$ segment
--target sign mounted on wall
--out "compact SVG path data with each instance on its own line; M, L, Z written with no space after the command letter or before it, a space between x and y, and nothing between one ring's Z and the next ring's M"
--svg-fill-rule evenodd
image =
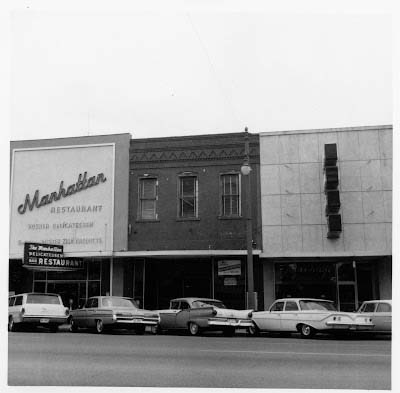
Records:
M83 263L83 259L63 257L63 246L59 246L50 244L28 243L24 243L24 251L23 266L28 269L49 270L55 270L60 271L81 269L84 267Z
M65 253L107 255L113 252L114 198L115 166L115 142L96 144L12 149L11 199L10 210L10 258L21 258L25 243L37 243L63 247ZM68 260L59 261L65 264ZM55 262L47 260L48 264Z
M241 260L219 260L218 263L218 276L228 276L241 275Z

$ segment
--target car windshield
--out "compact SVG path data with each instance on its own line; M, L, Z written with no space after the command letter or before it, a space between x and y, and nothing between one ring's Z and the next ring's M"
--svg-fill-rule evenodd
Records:
M136 305L133 300L125 298L103 298L102 301L102 306L105 307L120 307L133 308L137 308Z
M226 307L221 301L215 300L198 300L193 302L193 307L196 308L203 307L214 306L218 308L226 308Z
M300 300L299 302L301 310L321 310L325 311L327 310L332 311L336 311L336 309L333 303L327 301L311 300Z
M41 294L28 294L26 303L31 304L55 304L59 305L60 304L60 300L58 296L57 295Z

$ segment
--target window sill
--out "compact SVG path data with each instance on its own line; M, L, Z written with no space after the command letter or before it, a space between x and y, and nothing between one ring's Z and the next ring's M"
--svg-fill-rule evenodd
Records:
M190 217L186 218L176 218L176 221L200 221L200 218L196 217Z
M158 219L138 219L134 221L137 223L151 223L160 222L160 220Z
M218 216L218 219L221 220L241 220L244 218L241 216Z

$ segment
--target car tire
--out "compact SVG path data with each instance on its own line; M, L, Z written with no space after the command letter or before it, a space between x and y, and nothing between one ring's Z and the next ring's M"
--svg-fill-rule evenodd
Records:
M190 335L194 336L199 335L200 331L200 327L195 323L194 322L190 322L189 325L189 331Z
M50 325L49 328L50 332L55 333L58 331L58 325Z
M96 325L95 327L96 333L101 334L104 332L104 325L102 320L101 319L97 319L99 320L96 320Z
M300 324L299 330L302 337L303 338L312 338L315 334L315 329L309 325L303 324L301 326Z
M13 332L17 331L17 329L16 325L12 316L9 317L8 327L8 331Z
M69 331L74 333L78 331L78 329L75 322L73 318L70 318L69 323Z
M144 335L145 331L145 326L140 326L136 328L135 327L135 331L136 335Z
M247 331L250 336L256 337L260 336L260 330L257 325L254 324L253 326L249 327Z
M235 328L227 328L223 330L223 335L226 337L232 337L235 333Z

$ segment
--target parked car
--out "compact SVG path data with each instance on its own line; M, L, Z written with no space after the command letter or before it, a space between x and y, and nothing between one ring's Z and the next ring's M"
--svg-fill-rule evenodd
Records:
M254 325L253 329L249 329L251 334L256 335L261 332L300 332L303 338L311 338L317 333L322 331L327 332L338 332L358 330L368 331L374 327L370 317L359 313L341 312L337 311L332 301L326 300L307 298L287 298L276 300L271 306L268 311L254 312L252 318Z
M206 330L216 330L223 331L224 335L229 336L234 334L236 328L248 328L252 327L251 315L253 310L241 310L227 309L221 301L214 299L189 297L187 298L179 298L170 300L170 309L159 310L160 318L159 330L188 330L191 335L197 335Z
M51 331L56 332L59 325L66 323L69 313L68 308L64 306L61 298L58 294L42 293L25 293L14 295L9 297L8 314L8 330L12 332L23 326L43 326L48 327Z
M391 333L392 329L392 300L372 300L370 301L364 301L359 308L357 312L367 317L371 318L374 325L373 332L387 333Z
M157 312L139 309L133 299L125 297L109 296L96 296L88 299L85 305L81 309L71 310L69 319L71 332L75 332L80 328L93 328L98 333L102 333L108 329L124 329L135 330L136 334L144 334L146 326L157 326L159 322L159 316Z

